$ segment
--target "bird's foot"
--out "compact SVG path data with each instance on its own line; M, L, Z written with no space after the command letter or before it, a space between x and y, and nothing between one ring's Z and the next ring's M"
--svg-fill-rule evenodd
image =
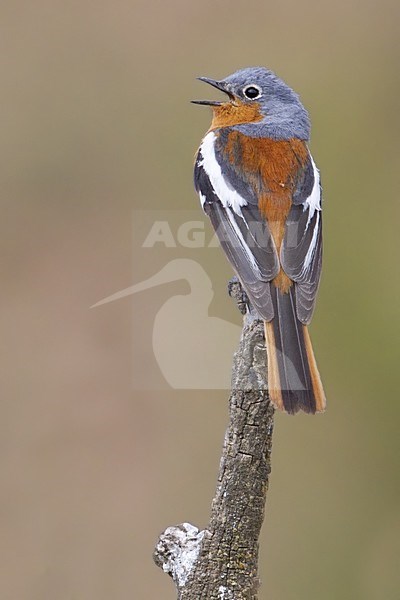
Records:
M236 302L241 314L245 315L250 309L250 302L248 297L242 286L242 285L238 278L235 276L229 280L228 285L228 292L230 297Z

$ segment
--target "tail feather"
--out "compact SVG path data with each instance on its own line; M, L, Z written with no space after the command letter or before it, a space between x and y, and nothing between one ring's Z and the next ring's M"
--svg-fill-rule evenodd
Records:
M295 414L300 410L313 414L324 410L326 403L325 396L313 351L307 327L297 319L294 290L292 286L286 293L282 293L278 288L271 286L271 290L274 307L274 318L269 322L265 322L265 332L268 360L268 374L270 398L276 407L291 414Z

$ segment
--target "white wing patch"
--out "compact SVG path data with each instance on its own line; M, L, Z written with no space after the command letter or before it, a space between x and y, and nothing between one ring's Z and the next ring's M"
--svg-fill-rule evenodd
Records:
M244 238L240 229L237 224L233 215L230 207L226 207L226 213L233 228L238 238L239 243L242 245L243 249L247 256L254 270L259 277L262 278L262 274L261 273L258 265L252 252Z
M312 191L309 197L305 201L303 210L309 209L307 224L306 227L307 229L310 222L313 217L316 210L319 211L321 210L321 196L320 177L319 172L313 159L311 155L310 156L311 162L313 167L314 183Z
M241 231L236 222L233 212L242 218L244 218L240 207L247 205L247 201L229 184L224 177L220 166L216 158L214 148L216 136L214 132L210 132L205 136L200 147L201 159L198 164L203 167L209 179L213 189L225 210L227 216L238 239L238 244L242 246L253 268L259 277L261 277L261 273L258 265L252 252L243 236ZM200 200L203 208L206 200L205 196L200 192Z
M200 147L200 152L202 159L199 163L204 169L217 196L225 208L231 207L237 215L242 216L241 207L247 205L247 201L227 182L222 173L221 168L216 158L214 145L216 137L215 132L210 132L204 138Z
M199 196L202 207L204 210L204 205L206 201L206 197L200 192L199 191Z
M316 221L311 241L305 257L302 272L302 276L306 273L310 267L316 247L320 224L320 213L318 213L316 217ZM316 210L321 210L320 208Z

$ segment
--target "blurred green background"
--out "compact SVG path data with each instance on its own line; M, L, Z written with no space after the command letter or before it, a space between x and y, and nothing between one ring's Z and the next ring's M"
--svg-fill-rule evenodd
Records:
M251 2L124 1L104 3L68 1L2 2L0 35L2 216L1 223L2 286L0 318L2 323L1 514L0 597L4 600L119 600L176 597L171 581L152 564L151 555L158 533L169 525L187 520L203 527L207 523L227 416L226 392L132 391L132 298L90 311L89 307L102 298L133 283L132 222L133 210L198 209L198 200L192 188L192 158L211 118L208 110L190 105L188 99L206 94L196 76L222 77L246 65L266 65L274 70L299 92L313 119L312 151L322 172L325 200L325 255L323 279L311 332L329 403L328 412L317 417L277 415L270 492L261 542L261 599L392 600L400 598L399 555L400 550L398 352L399 326L398 232L399 214L399 4L393 0ZM202 263L213 280L215 297L209 313L239 324L241 319L224 292L231 271L220 251L202 253ZM175 290L174 284L147 297L146 320ZM139 279L153 274L141 263Z

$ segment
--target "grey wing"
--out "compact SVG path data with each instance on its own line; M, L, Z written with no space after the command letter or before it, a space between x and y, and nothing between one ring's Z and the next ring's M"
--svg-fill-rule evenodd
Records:
M245 290L253 306L262 319L270 321L274 315L269 283L277 274L280 268L276 249L267 224L254 204L243 204L240 208L227 205L224 197L224 205L215 191L205 170L202 165L202 161L198 159L195 166L195 186L200 196L204 211L209 217L218 237L225 254L242 283Z
M302 323L308 324L311 320L314 309L320 280L322 263L322 229L321 192L319 175L311 156L299 178L296 191L293 196L293 203L286 224L285 234L281 248L280 257L282 266L286 274L295 282L296 304L297 316Z

